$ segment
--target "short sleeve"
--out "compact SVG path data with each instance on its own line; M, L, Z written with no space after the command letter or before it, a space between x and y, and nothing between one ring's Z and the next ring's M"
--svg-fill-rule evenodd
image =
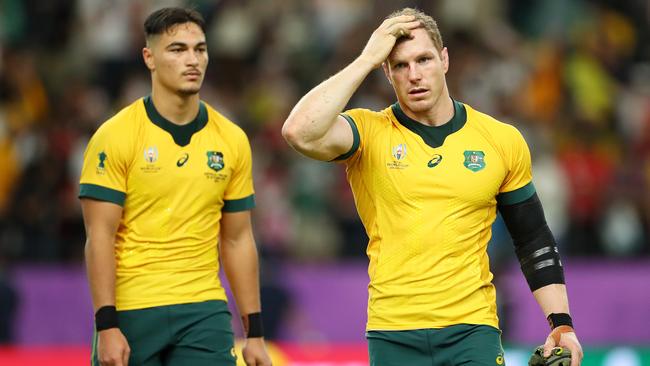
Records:
M235 159L232 176L224 195L224 204L223 211L228 212L234 212L250 210L255 207L254 192L252 172L252 155L249 140L242 130L236 147L237 155Z
M125 139L119 138L119 134L113 132L115 126L108 121L100 127L90 140L84 154L80 183L79 198L90 198L114 203L123 206L126 196L126 186L128 165L125 152L126 148Z
M356 161L364 149L364 142L368 140L364 137L368 134L367 117L369 110L361 109L350 109L340 114L342 115L350 125L353 133L353 142L351 150L333 160L338 161L342 161L349 163Z
M507 174L500 188L497 200L500 204L504 204L508 205L521 202L529 198L535 193L535 189L532 183L532 167L530 151L526 142L520 132L515 128L510 125L511 133L506 138L507 147L504 158L507 169Z

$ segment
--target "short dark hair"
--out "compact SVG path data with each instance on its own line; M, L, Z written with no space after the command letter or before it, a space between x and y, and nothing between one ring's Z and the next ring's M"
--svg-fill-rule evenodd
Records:
M174 7L166 7L158 10L150 14L145 21L144 24L145 37L148 39L152 36L161 34L176 25L190 22L198 25L205 34L206 32L204 19L199 12L193 9Z

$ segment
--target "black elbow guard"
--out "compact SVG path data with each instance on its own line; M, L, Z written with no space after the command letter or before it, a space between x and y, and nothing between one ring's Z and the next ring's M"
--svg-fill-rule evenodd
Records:
M536 192L532 197L518 204L498 206L499 210L512 237L515 247L516 254L519 260L521 268L531 290L532 291L550 284L565 284L563 269L555 240L545 220L543 210Z

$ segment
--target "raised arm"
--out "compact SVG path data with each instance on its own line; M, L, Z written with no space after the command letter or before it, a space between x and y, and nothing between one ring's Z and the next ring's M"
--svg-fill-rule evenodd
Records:
M116 271L115 252L115 237L122 214L122 207L114 203L82 198L81 204L86 232L85 257L88 277L96 320L96 328L98 335L98 358L101 365L127 365L130 351L127 341L118 326L115 305L115 275Z
M242 318L245 332L248 337L243 350L243 357L247 365L264 366L270 366L271 362L265 348L261 331L261 311L259 281L258 256L253 236L250 214L250 210L230 213L224 212L221 221L221 233L220 254L224 269L234 296L238 310Z
M421 25L411 16L400 16L385 20L373 33L360 56L338 73L317 86L304 96L296 105L283 125L282 132L283 136L294 149L307 156L318 160L329 161L349 151L353 143L353 135L351 127L344 118L339 115L343 110L353 94L371 71L381 65L389 55L399 37L410 35L410 31Z

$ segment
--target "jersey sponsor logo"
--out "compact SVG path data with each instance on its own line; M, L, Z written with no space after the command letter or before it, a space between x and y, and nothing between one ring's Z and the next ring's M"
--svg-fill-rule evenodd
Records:
M208 151L207 154L207 163L210 168L218 172L218 171L222 170L225 166L224 158L222 153L220 152L212 151Z
M153 146L154 147L149 147L144 150L144 158L146 162L151 164L156 162L158 159L158 151L157 147Z
M189 158L189 154L188 153L184 153L183 156L182 156L178 159L176 163L177 167L181 167L185 165Z
M474 172L477 172L485 168L486 164L485 159L485 155L483 151L479 151L465 150L464 153L465 160L464 161L464 166L468 169Z
M395 159L399 161L405 158L407 153L407 149L406 144L400 144L392 148L392 155Z
M432 159L428 161L427 165L429 168L433 168L439 165L443 158L442 155L438 154L435 154Z

